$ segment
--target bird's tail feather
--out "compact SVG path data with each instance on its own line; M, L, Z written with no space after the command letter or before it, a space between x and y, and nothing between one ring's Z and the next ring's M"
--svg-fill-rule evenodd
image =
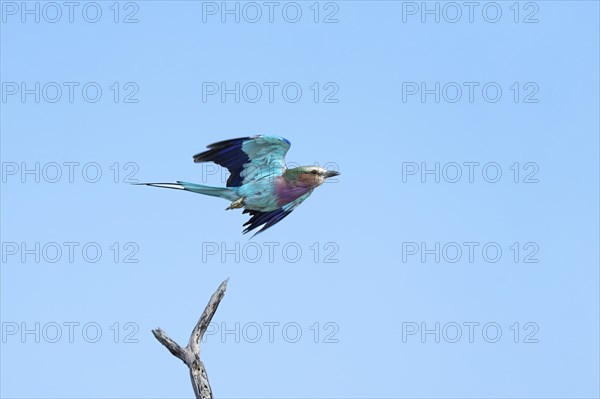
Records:
M175 182L177 183L140 183L138 184L156 187L183 190L201 194L223 198L232 201L234 201L240 198L235 188L225 187L215 187L180 181Z

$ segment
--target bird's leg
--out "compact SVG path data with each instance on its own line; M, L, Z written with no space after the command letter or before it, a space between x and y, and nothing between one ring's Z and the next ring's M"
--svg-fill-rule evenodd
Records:
M226 210L230 210L244 207L243 203L244 197L242 197L237 200L232 202L226 209Z

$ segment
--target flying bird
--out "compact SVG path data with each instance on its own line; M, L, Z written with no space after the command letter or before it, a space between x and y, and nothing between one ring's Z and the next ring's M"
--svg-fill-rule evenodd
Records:
M254 235L262 232L279 222L287 216L312 194L314 189L324 183L325 179L339 175L337 171L329 170L316 166L303 166L286 169L285 156L291 145L287 139L275 136L258 135L222 141L209 145L207 150L192 157L195 163L213 162L228 169L230 174L225 187L215 187L180 181L173 183L140 183L150 186L183 190L206 195L218 197L231 201L226 210L240 208L244 208L243 214L248 213L251 217L244 225L244 234L261 227Z

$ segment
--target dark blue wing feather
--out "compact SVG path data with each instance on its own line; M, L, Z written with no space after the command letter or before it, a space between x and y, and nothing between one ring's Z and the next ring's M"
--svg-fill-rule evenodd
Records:
M295 200L273 211L267 212L262 212L254 210L245 209L243 213L249 213L251 217L243 226L247 228L242 232L245 234L263 225L265 225L253 235L261 233L282 220L286 217L307 198L312 194L312 190L309 191Z
M252 137L246 137L244 138L232 139L212 144L208 146L209 150L195 155L194 162L213 162L228 169L230 174L226 184L227 187L236 187L242 185L243 178L240 175L243 169L243 165L250 162L248 155L243 151L242 146L245 141L252 139Z
M266 175L281 174L285 168L285 156L290 146L290 142L284 138L273 136L259 135L222 141L209 145L207 151L194 155L194 162L214 162L228 169L231 174L226 183L227 187L239 187L246 181L261 178Z
M243 226L247 228L242 232L245 234L263 225L265 225L254 234L259 234L280 221L290 214L293 210L284 210L283 207L276 210L268 212L263 212L245 209L242 213L249 213L251 217Z

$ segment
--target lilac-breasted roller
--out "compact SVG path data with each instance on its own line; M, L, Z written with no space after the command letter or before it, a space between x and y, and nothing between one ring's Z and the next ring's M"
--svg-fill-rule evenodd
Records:
M244 234L262 226L255 234L262 232L279 222L287 216L307 198L311 195L314 189L324 183L326 178L337 176L339 172L315 166L303 166L287 169L285 163L285 156L291 144L287 139L274 136L259 135L255 136L233 139L219 142L209 145L207 150L194 156L194 162L213 162L228 169L230 174L225 187L214 187L179 181L175 183L143 183L151 186L183 190L223 198L233 202L225 209L245 208L243 213L248 213L252 216L244 225Z

